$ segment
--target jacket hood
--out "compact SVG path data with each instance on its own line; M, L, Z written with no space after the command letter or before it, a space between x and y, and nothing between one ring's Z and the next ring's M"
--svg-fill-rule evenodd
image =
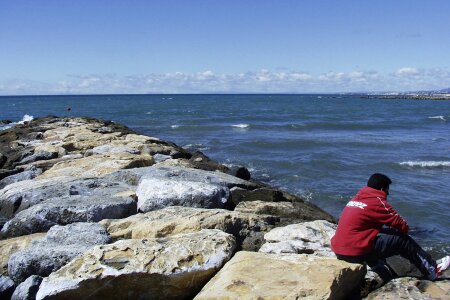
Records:
M383 199L381 200L386 200L387 195L386 194L384 191L379 190L369 187L365 187L360 190L359 191L355 197L355 199L360 200L364 200L369 198L373 198L371 199L378 197Z

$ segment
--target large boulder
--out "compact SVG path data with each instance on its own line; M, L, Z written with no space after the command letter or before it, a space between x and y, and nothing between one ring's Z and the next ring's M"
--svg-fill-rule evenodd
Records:
M278 227L273 229L264 235L266 242L259 251L266 253L303 253L312 254L320 256L335 257L335 256L330 247L330 238L334 235L337 225L324 220L316 220L316 221L293 224L283 227Z
M113 239L137 239L172 236L176 234L194 232L204 229L219 229L235 236L238 249L242 247L247 250L258 250L263 240L264 233L269 231L279 219L275 217L266 215L258 215L235 212L219 209L205 209L174 206L142 214L138 214L121 220L104 220L100 222L106 228Z
M182 206L206 208L224 208L229 198L229 191L226 187L218 185L200 182L188 181L175 181L168 178L161 179L159 178L143 178L140 182L136 192L138 199L138 207L139 211L146 212L176 205Z
M2 189L8 185L17 182L21 181L34 179L42 173L42 170L35 167L36 166L31 166L31 167L24 171L7 177L0 180L0 189Z
M199 232L158 239L137 239L117 241L113 244L95 247L43 280L36 299L191 299L201 288L222 266L233 255L235 244L233 236L218 230L203 230Z
M8 262L11 255L15 253L28 247L35 240L40 239L45 236L45 233L37 233L33 234L9 239L5 240L0 240L0 275L8 275Z
M307 221L320 220L326 220L330 222L334 222L334 218L329 214L313 204L306 201L302 201L298 200L293 202L286 201L274 202L268 202L272 199L278 201L278 197L272 197L271 195L282 195L283 193L278 190L279 194L275 191L270 189L258 189L254 191L247 191L249 195L253 195L251 199L266 199L264 200L248 200L239 202L234 210L247 213L264 214L268 214L280 217L281 223L285 225ZM232 188L232 201L236 191L241 189ZM262 197L266 192L267 198ZM240 194L245 194L241 190Z
M104 219L115 219L124 218L137 213L136 203L135 198L128 196L123 197L111 195L112 196L102 196L72 195L58 198L54 198L44 201L18 213L4 225L0 232L2 237L13 237L38 232L45 232L55 225L65 225L77 222L97 222Z
M103 178L78 178L67 176L54 178L27 180L10 184L0 191L0 215L10 218L15 214L32 206L52 198L61 198L73 195L80 195L106 197L110 197L115 194L130 190L130 185L124 183Z
M163 166L159 167L155 166L155 167L144 168L141 179L149 178L168 179L175 181L185 181L200 182L224 186L231 188L236 186L245 189L251 190L259 187L258 184L249 181L243 180L231 175L215 171L210 171L181 167L175 167Z
M112 240L103 226L96 223L75 223L64 226L55 226L50 229L45 238L35 241L27 248L11 255L8 265L8 273L15 283L21 283L27 278L32 275L38 275L44 277L57 270L74 258L96 245L108 244Z
M442 299L450 299L450 280L434 281L422 280L410 277L403 277L401 278L393 279L385 285L369 294L366 299L375 300L386 300L409 299L421 300Z
M97 177L117 171L115 170L151 166L154 162L152 156L148 155L136 155L125 152L123 153L111 153L99 155L94 155L74 160L63 161L56 164L51 168L38 177L41 178L51 178L61 176L84 177Z
M146 168L145 173L140 178L136 193L138 200L138 206L139 210L145 212L170 206L176 205L193 207L216 208L222 208L226 207L229 197L229 188L235 186L241 186L249 188L254 188L255 184L224 173L176 167L155 167L151 168Z
M34 300L36 299L36 295L43 278L41 276L33 275L29 277L25 280L25 281L19 284L16 288L11 298L11 300Z
M350 297L354 289L363 278L365 273L364 266L357 264L351 264L331 258L306 255L302 254L272 254L240 251L236 254L206 285L194 299L297 299L301 298L312 299L346 299Z

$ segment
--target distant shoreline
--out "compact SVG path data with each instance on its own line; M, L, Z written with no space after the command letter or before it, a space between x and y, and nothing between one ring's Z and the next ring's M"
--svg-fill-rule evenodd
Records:
M361 98L374 99L395 99L416 100L450 100L450 94L431 94L427 95L421 94L397 94L393 95L377 94L364 94L360 95Z

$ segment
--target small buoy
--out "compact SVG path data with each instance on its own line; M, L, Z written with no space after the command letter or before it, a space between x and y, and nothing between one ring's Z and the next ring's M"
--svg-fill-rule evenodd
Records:
M68 107L67 110L69 113L71 111L71 107Z

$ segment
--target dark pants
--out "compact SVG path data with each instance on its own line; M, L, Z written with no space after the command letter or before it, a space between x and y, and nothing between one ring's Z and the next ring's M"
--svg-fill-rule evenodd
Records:
M398 275L386 264L385 259L395 255L399 255L407 259L419 269L424 276L431 280L434 280L436 276L436 263L429 254L425 251L408 235L398 233L398 232L392 229L383 229L375 238L372 252L370 254L359 256L347 256L337 255L337 258L352 263L366 263L374 272L378 273L383 280L389 280Z

